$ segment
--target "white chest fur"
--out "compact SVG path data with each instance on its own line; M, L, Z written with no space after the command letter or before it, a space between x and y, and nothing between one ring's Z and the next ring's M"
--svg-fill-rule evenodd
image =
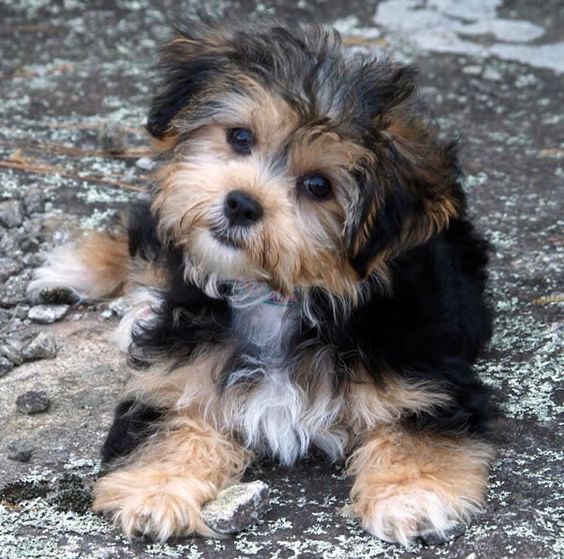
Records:
M237 307L235 311L234 336L241 348L242 364L230 374L225 396L232 400L230 420L242 436L248 446L276 457L284 464L291 464L299 457L306 454L312 444L327 452L334 460L342 457L346 440L346 433L334 425L343 405L342 399L334 396L331 389L331 379L327 369L333 366L325 355L318 355L315 360L317 370L305 371L306 378L310 371L314 382L300 383L296 381L297 372L302 365L298 360L299 353L292 335L296 325L295 313L288 307L260 301L255 304ZM243 381L252 379L251 389Z

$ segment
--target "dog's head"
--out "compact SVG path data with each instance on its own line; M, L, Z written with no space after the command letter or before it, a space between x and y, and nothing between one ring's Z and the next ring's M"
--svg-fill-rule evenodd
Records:
M154 99L147 126L165 162L157 175L158 191L153 204L162 237L184 250L190 269L202 278L209 274L224 279L260 281L285 294L318 286L337 296L354 294L368 275L385 277L387 265L392 259L440 232L463 207L454 147L438 142L435 131L413 110L414 70L391 62L346 55L336 31L270 18L251 23L203 19L183 23L163 50L161 62L165 82Z

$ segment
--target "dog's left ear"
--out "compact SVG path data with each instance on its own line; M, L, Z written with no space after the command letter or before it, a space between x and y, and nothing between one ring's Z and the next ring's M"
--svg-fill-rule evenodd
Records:
M443 143L437 137L436 132L425 119L412 115L400 104L382 117L382 128L376 133L379 137L374 146L374 159L370 166L358 179L361 192L361 206L360 219L350 237L351 262L361 277L365 277L379 267L385 268L388 262L418 245L422 244L445 229L450 220L465 210L465 198L460 183L460 173L457 161L457 147L455 142Z
M175 36L162 47L159 68L163 76L159 93L153 98L146 127L153 138L164 146L173 144L178 134L176 119L196 108L201 94L210 89L221 77L232 50L230 33L223 23L208 17L201 17L197 19L186 20L175 27Z

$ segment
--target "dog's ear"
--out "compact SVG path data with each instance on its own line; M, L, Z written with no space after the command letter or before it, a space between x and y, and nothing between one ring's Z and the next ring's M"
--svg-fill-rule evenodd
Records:
M362 203L360 218L351 237L351 260L356 270L364 277L380 266L385 267L387 262L412 248L425 242L445 229L452 218L465 210L465 198L460 183L460 173L457 161L457 147L455 142L443 143L438 140L434 131L423 118L403 115L401 109L392 111L380 133L381 141L376 143L373 162L363 175L359 176Z
M163 76L160 91L153 99L146 127L153 138L164 145L173 144L178 132L175 127L175 119L179 114L188 112L197 102L199 96L213 86L214 81L219 79L232 49L230 33L222 23L211 18L200 17L199 19L187 20L175 26L175 36L162 47L159 68Z

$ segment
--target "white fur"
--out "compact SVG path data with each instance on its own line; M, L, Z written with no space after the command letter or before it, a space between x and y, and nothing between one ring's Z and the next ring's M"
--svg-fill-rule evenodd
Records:
M125 298L130 307L120 321L119 325L112 334L111 338L121 351L128 353L132 339L132 331L136 324L146 324L154 318L157 310L162 303L162 298L159 290L154 288L140 287L129 293Z
M298 458L305 455L312 444L322 449L334 460L342 458L347 440L345 431L334 426L344 403L342 399L333 395L327 370L333 364L327 362L328 356L324 356L317 360L320 374L310 371L316 377L311 388L300 386L294 380L293 364L286 351L296 320L291 307L270 304L264 301L269 298L269 290L255 286L240 286L232 300L235 311L235 337L254 348L246 357L246 366L230 373L225 399L234 403L224 408L225 421L241 433L248 447L269 453L279 459L282 464L290 465ZM238 383L248 378L254 380L253 388L243 388L241 395L237 395Z
M71 290L82 300L88 300L95 281L94 275L80 257L74 244L68 244L56 248L47 255L45 264L36 270L32 280L28 286L27 293L32 301L36 302L42 290L50 288L66 288Z

